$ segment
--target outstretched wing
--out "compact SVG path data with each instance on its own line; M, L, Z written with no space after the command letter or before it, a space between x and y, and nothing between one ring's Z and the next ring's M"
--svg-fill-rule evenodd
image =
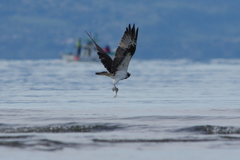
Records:
M105 52L103 50L94 40L86 31L87 34L91 39L94 43L98 51L99 58L106 69L111 73L112 73L112 62L113 62L110 56Z
M135 31L135 27L134 23L132 28L130 24L129 25L126 29L117 49L116 52L113 62L112 71L115 72L121 70L127 71L129 63L131 59L135 52L137 43L138 31L138 27Z

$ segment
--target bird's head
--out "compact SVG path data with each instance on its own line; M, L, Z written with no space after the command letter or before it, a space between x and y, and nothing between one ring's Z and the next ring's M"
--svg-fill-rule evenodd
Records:
M125 79L129 78L131 75L128 71L127 74L127 75Z

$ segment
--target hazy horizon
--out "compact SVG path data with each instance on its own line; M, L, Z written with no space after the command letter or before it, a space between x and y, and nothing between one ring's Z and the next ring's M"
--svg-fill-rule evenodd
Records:
M215 58L240 58L240 49L239 45L240 41L240 25L238 19L240 12L238 8L240 2L236 1L227 2L222 0L216 1L196 1L184 0L180 2L176 0L169 1L165 0L157 1L152 0L148 1L108 1L104 0L98 1L79 1L75 0L69 1L58 0L45 1L12 0L0 2L0 18L2 23L0 25L0 59L46 59L59 58L60 53L74 52L74 48L75 40L80 37L86 39L87 37L85 30L98 35L99 43L102 47L107 44L112 48L116 48L128 24L135 24L139 29L139 37L136 54L133 56L137 59L172 59L185 58L195 60L207 60Z

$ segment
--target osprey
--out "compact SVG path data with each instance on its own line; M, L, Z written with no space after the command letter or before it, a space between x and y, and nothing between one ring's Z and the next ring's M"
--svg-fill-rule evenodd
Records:
M132 26L132 28L130 24L129 25L126 29L122 38L117 48L115 56L113 60L112 59L94 40L87 32L88 35L94 43L98 51L99 58L104 66L107 70L108 71L98 72L97 71L96 75L103 75L109 77L113 79L113 87L112 89L115 95L114 98L117 96L118 89L115 85L121 80L123 80L129 78L131 74L127 72L129 64L130 61L135 52L137 43L138 31L138 27L135 31L135 25Z

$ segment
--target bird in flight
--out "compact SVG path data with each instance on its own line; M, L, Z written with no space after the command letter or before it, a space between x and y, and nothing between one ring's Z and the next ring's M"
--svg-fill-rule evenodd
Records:
M87 34L91 39L94 43L98 51L97 53L102 63L107 70L108 71L98 72L97 71L96 75L103 75L109 77L113 79L113 86L112 90L114 93L114 99L117 95L117 93L119 89L115 85L121 80L123 80L129 78L131 74L127 71L131 59L135 52L137 43L138 33L138 29L139 28L135 29L135 24L131 27L130 23L129 25L126 29L120 42L116 51L116 53L114 59L113 59L100 47L99 46L91 36L86 32Z

